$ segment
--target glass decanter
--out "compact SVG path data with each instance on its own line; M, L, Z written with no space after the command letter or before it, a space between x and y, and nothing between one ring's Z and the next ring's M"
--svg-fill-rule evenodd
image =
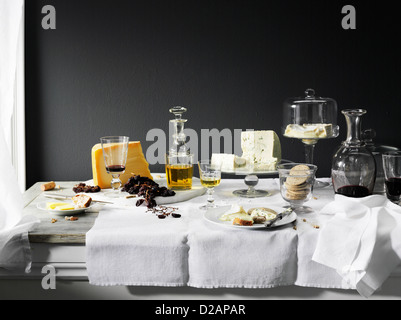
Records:
M174 113L175 119L170 120L170 123L173 127L172 142L169 151L166 155L166 172L167 184L170 189L181 190L187 190L192 188L193 168L193 160L194 162L193 154L190 153L190 150L186 143L186 136L184 132L184 125L187 120L182 118L183 113L187 111L186 107L177 106L170 108L169 112Z
M335 193L351 197L363 197L371 195L374 189L376 174L376 163L373 155L366 146L366 144L361 137L361 117L368 111L361 109L348 109L342 111L346 119L347 127L347 137L335 154L332 161L332 168L331 173L333 185Z

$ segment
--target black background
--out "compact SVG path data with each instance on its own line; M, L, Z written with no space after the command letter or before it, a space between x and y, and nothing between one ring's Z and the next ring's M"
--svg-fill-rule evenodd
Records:
M318 95L335 99L339 106L338 119L340 134L339 138L318 142L315 152L315 162L319 167L318 176L330 176L331 156L346 136L345 121L339 110L349 108L366 108L368 112L363 119L363 128L374 128L377 132L377 143L401 147L400 122L401 118L400 97L400 19L394 1L327 1L184 0L92 0L28 0L26 4L26 98L27 188L37 181L56 180L84 180L92 178L90 149L104 135L128 135L133 140L140 140L145 153L153 141L146 141L146 133L154 127L168 132L169 108L175 105L187 106L187 127L199 131L204 128L231 129L272 129L280 135L284 159L304 161L303 145L299 141L285 138L281 134L283 101L289 97L302 96L306 88L314 88ZM343 5L355 5L357 30L344 30L341 26ZM56 30L44 30L41 25L43 5L53 5L56 10ZM151 172L163 172L163 165L151 165Z

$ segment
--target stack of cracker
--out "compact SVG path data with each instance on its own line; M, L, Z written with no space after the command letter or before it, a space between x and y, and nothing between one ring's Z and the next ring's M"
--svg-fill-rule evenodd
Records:
M286 198L290 200L305 200L311 192L310 174L310 168L305 165L296 165L290 170L289 175L286 180L284 184L286 188Z

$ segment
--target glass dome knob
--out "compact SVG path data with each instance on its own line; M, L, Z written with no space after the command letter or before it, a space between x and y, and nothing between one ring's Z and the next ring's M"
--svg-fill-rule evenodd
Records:
M308 89L305 91L306 97L306 98L311 99L315 98L315 90L313 89Z
M176 119L181 119L183 113L184 113L188 110L184 107L178 106L176 106L169 109L169 111L175 115Z

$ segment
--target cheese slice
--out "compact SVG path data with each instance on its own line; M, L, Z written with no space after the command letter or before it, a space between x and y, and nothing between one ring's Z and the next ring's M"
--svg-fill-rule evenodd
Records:
M288 137L301 138L307 139L320 138L330 138L333 134L332 124L305 124L301 125L297 124L289 124L286 129L284 135Z
M120 175L120 179L124 185L132 175L137 175L147 177L153 179L149 169L149 165L144 156L141 145L139 141L132 141L134 142L129 142L127 158L126 167L125 173ZM102 147L100 143L93 146L92 151L92 166L94 185L98 185L101 189L111 188L111 182L112 178L111 174L107 173L104 160Z

